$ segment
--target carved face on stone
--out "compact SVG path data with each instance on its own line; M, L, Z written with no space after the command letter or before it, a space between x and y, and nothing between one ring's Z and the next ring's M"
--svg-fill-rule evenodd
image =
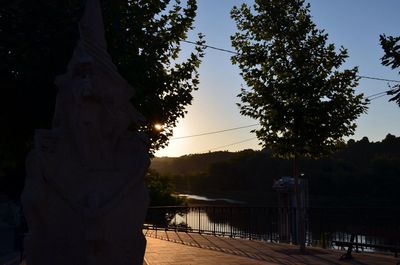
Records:
M125 132L130 120L124 120L125 115L116 108L112 95L113 90L115 86L112 79L91 56L86 53L81 53L78 58L71 66L66 74L57 79L56 84L60 89L57 98L54 127L58 127L70 137L76 148L80 162L85 167L92 170L110 170L113 166L113 158L118 138Z
M117 126L115 122L113 110L112 101L107 92L111 88L108 87L107 76L97 69L96 65L89 56L84 56L77 66L76 85L77 86L73 87L76 111L76 116L72 121L73 134L84 166L92 170L110 170L113 166L113 158L117 135L112 135Z

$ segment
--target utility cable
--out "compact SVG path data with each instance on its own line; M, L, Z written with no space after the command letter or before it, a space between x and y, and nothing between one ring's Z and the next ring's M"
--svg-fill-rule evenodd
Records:
M226 129L217 131L203 133L199 134L183 136L181 137L172 138L169 140L174 140L183 139L202 136L221 133L224 132L237 130L245 128L253 127L259 125L257 124L253 124L251 125L243 126ZM246 142L256 139L257 139L257 137L253 137L248 139L217 147L205 150L200 152L200 153L217 150L223 148L228 147ZM384 91L377 93L373 94L366 97L364 98L368 101L370 101L378 99L387 95L388 95L389 92L393 91L393 89L391 90Z
M201 153L211 151L217 150L220 149L231 146L239 144L250 141L256 139L257 139L257 137L253 137L251 138L237 142L236 142L222 146L209 149L205 150L199 153Z
M189 135L180 137L171 138L170 140L174 140L190 138L195 137L203 136L207 135L216 134L224 132L237 130L252 127L259 125L257 124L253 124L251 125L243 126L232 128L216 131L211 132L207 132L193 135Z
M372 98L368 98L367 101L370 101L378 99L382 97L387 96L387 94L380 94L382 95L378 95Z
M393 90L386 90L388 91L384 91L370 95L366 97L365 98L365 99L370 100L372 99L370 98L373 98L377 96L383 95L387 95L389 91L390 92Z
M239 130L241 129L253 127L259 125L257 124L253 124L249 125L237 127L226 129L216 131L201 133L192 135L188 135L179 137L172 138L169 140L177 140L191 138L204 136L209 135L217 134L230 131ZM371 101L382 97L388 95L389 92L393 91L393 89L389 90L388 90L380 92L370 95L364 98L368 101Z
M391 91L393 90L386 90L388 91L384 91L370 95L364 98L367 99L372 98L379 95L383 94L387 95L386 94Z
M387 79L374 77L359 75L358 77L365 79L367 79L381 81L391 82L400 83L400 80Z
M240 55L240 53L230 50L213 46L208 45L204 44L200 44L192 41L186 40L180 40L183 42L211 49L228 53L238 55ZM366 79L381 81L389 82L400 83L400 80L387 79L383 78L367 76L363 75L358 75L359 78Z
M237 52L217 47L204 44L200 44L192 41L184 40L180 40L183 42L187 43L192 44L206 48L214 49L215 50L229 53L237 55L239 55L239 53L237 53Z
M217 134L230 131L239 130L241 129L253 127L259 125L257 124L253 124L249 125L237 127L226 129L216 131L201 133L199 134L189 135L178 137L172 138L169 140L177 140L191 138L204 136L209 135ZM389 90L388 90L376 93L365 97L365 98L367 101L371 101L382 97L388 95L389 92L393 91L393 89Z
M370 95L364 98L368 101L371 101L379 98L385 96L389 95L389 93L395 91L395 88L392 89L380 92Z

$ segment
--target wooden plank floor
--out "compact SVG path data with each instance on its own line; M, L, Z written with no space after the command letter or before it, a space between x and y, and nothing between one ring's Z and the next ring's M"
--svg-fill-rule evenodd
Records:
M196 234L180 232L148 230L144 231L147 241L147 245L144 265L351 265L395 265L400 264L400 259L391 255L371 253L354 253L354 259L349 261L343 261L338 258L345 252L339 251L308 247L308 255L300 255L297 247L289 244L279 244L264 242ZM14 257L4 264L11 265L18 264L19 255ZM27 265L23 261L22 265Z
M253 265L257 264L264 265L345 265L353 264L358 265L396 265L400 259L390 255L371 253L354 253L354 260L348 261L343 261L339 259L341 255L345 251L339 251L308 247L308 255L300 255L297 246L286 244L280 244L212 236L180 232L146 230L147 246L145 258L148 265L198 265L202 264L206 265L210 264L221 265L236 265L240 264L247 265Z

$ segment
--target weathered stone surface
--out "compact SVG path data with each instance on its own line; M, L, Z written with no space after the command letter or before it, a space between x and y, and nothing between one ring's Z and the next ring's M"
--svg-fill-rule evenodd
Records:
M63 265L142 264L146 243L142 233L142 229L148 202L148 198L143 179L149 165L148 148L146 137L138 132L127 131L129 124L140 122L143 118L131 105L129 101L135 91L118 73L107 52L100 6L98 0L88 0L85 11L80 23L80 39L65 74L56 78L56 84L59 88L52 130L37 130L35 134L35 147L28 156L26 164L27 174L25 187L21 198L30 232L26 239L25 246L28 265Z

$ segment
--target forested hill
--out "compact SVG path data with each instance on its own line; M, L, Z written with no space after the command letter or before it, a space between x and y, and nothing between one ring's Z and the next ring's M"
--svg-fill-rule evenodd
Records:
M235 158L239 156L244 153L254 153L254 150L247 150L236 153L228 152L226 151L212 152L200 154L187 155L179 157L157 157L152 159L151 164L151 168L163 174L176 175L184 175L191 174L206 173L210 165L216 163L230 160Z
M365 137L359 141L350 140L342 150L331 157L319 160L304 160L296 161L297 168L306 175L309 181L311 203L316 205L323 204L355 204L368 206L375 205L396 206L400 201L400 138L389 134L385 139L379 142L371 142ZM272 187L273 181L282 176L290 176L292 171L292 161L288 161L272 158L267 151L260 151L247 150L239 152L216 152L183 156L176 158L153 158L151 167L162 174L171 176L177 191L199 194L212 194L241 199L252 202L258 201L264 203L263 198L269 198L273 192Z

